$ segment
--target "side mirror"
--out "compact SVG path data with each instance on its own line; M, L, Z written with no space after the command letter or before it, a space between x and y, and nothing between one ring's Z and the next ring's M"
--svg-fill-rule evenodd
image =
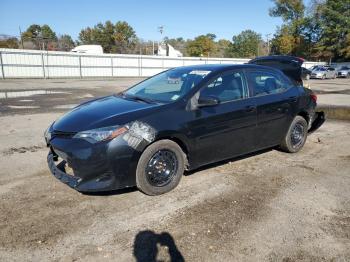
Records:
M211 96L201 96L200 98L199 96L198 103L198 107L202 107L213 106L218 105L220 102L218 98Z

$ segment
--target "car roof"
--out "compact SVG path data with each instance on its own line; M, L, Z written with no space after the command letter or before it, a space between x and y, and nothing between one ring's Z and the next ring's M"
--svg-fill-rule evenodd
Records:
M281 71L271 67L258 65L252 64L201 64L199 65L193 65L185 66L181 67L181 68L193 70L205 70L209 71L214 72L224 71L234 69L253 68L257 69L258 68L271 70L276 71Z

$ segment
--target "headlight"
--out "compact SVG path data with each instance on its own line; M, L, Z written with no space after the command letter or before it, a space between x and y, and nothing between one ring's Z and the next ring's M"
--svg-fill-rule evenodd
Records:
M106 127L90 130L80 132L76 134L73 138L77 138L84 139L89 142L91 143L95 143L100 141L104 141L111 140L124 133L128 130L126 127L114 126L110 126L112 127Z
M52 125L52 123L45 131L44 133L44 137L46 141L47 145L50 141L51 139L51 134L50 129Z

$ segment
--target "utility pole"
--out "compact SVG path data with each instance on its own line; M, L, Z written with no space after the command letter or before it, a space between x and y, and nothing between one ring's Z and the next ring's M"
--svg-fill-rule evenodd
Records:
M24 49L23 41L21 28L19 25L19 29L20 37L21 41L22 49Z
M267 53L269 56L270 52L270 39L269 39L271 35L271 33L269 33L265 35L267 40Z

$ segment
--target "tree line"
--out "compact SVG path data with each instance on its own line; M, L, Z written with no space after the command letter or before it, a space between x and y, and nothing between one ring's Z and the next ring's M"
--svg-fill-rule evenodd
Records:
M229 39L217 39L216 35L212 33L197 36L193 39L175 38L164 37L163 41L173 46L187 56L220 57L236 57L249 58L268 54L300 56L310 60L341 61L350 59L350 0L311 0L310 4L306 7L303 0L272 0L273 6L269 11L269 16L282 18L283 24L277 28L271 39L263 38L262 35L252 30L245 30ZM20 39L10 38L0 40L0 47L17 48L21 47L34 49L61 50L68 51L77 45L86 44L97 44L102 46L105 53L142 54L154 55L153 42L140 39L131 25L124 21L113 22L107 21L103 23L99 23L92 27L83 28L79 34L78 40L74 42L70 35L58 35L47 25L31 25L21 35Z

